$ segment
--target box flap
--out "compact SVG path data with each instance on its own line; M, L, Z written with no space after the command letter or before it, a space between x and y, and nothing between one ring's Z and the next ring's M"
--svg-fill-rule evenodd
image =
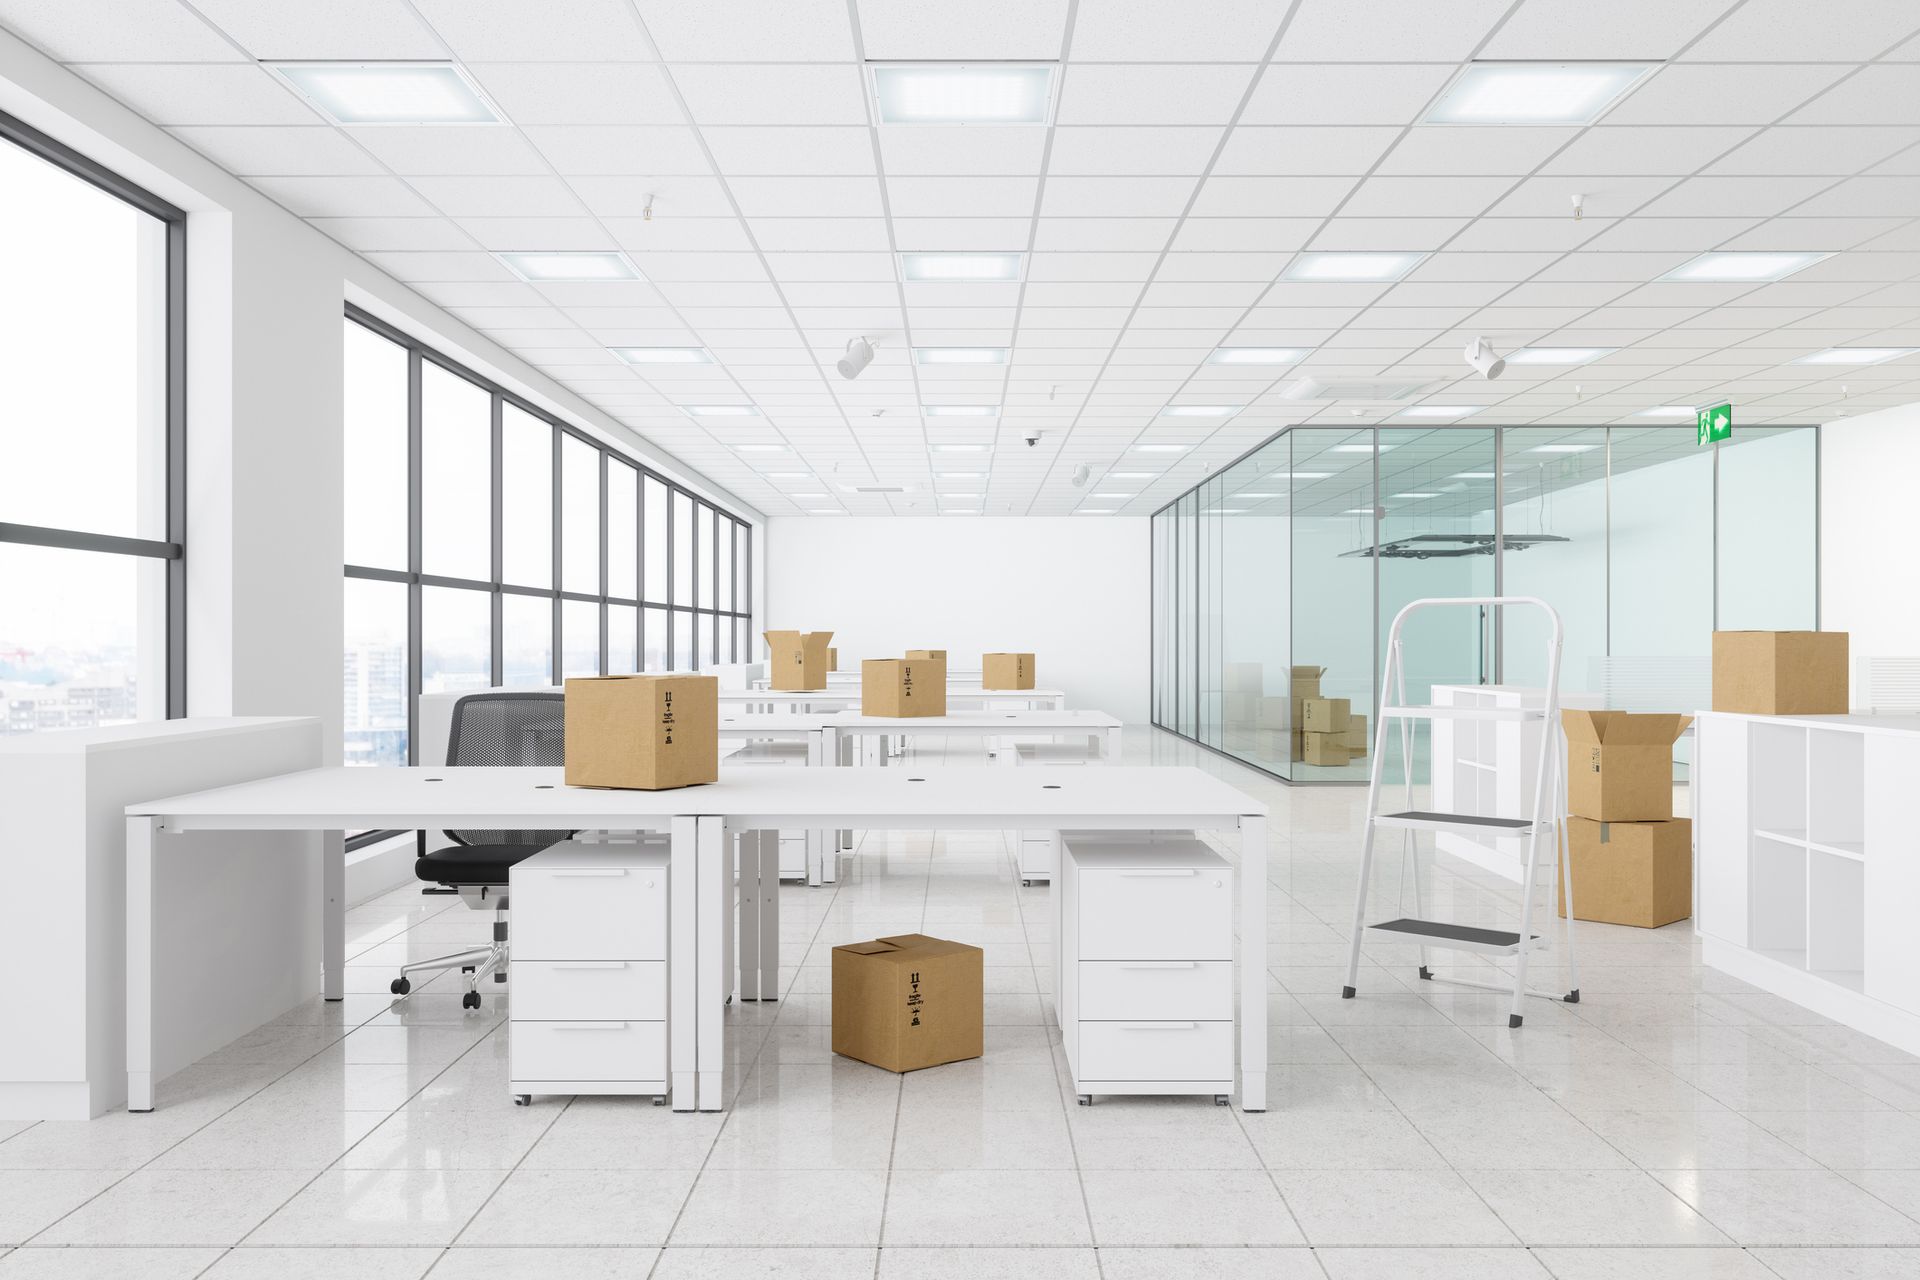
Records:
M897 952L900 948L883 939L837 946L832 950L861 955L887 954Z

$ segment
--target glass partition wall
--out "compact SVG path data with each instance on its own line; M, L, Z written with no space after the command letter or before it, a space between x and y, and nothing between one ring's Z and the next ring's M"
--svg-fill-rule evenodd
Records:
M1155 724L1291 781L1362 781L1371 761L1309 762L1296 713L1307 691L1348 700L1373 737L1388 630L1398 609L1419 598L1533 594L1553 605L1563 623L1561 690L1566 701L1630 709L1693 710L1709 702L1711 631L1816 627L1817 428L1745 428L1729 440L1700 448L1690 424L1672 427L1292 427L1161 509L1153 518L1153 703ZM1541 686L1546 678L1547 630L1535 611L1443 610L1415 616L1403 633L1406 701L1429 703L1438 684ZM1427 779L1423 732L1390 742L1385 777Z

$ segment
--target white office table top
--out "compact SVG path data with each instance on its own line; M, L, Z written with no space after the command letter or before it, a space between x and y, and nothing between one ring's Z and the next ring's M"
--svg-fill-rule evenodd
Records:
M1092 733L1122 727L1122 721L1107 713L1091 710L1060 710L1032 709L1024 710L954 712L941 716L892 717L865 715L855 711L842 712L829 718L827 724L842 730L879 731L894 733L921 732L961 732L1000 733L1023 731L1085 732Z
M1102 826L1116 821L1175 827L1267 812L1266 806L1206 773L1192 767L1122 766L1081 770L1024 770L958 766L800 770L722 767L718 783L663 791L568 788L559 767L334 767L303 771L128 806L129 816L161 816L180 829L325 829L341 826L443 829L454 827L536 829L563 827L660 828L673 816L720 815L737 824L777 817L794 820L767 825L818 826L823 820L854 819L855 826L879 826L937 817L939 827Z
M816 703L822 705L838 705L857 704L861 698L858 690L815 690L811 691L723 689L718 691L718 699L722 706L731 703L744 703L759 704L792 701Z
M736 736L741 733L764 732L795 732L818 731L837 722L839 712L783 712L753 713L734 711L723 711L718 720L718 727L722 736Z

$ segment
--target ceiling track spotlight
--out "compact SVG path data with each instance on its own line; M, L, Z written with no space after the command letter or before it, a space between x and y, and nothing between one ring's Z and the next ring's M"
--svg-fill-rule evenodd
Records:
M1501 377L1506 367L1506 361L1498 355L1484 337L1476 337L1465 347L1464 356L1467 363L1486 380L1491 381Z
M849 340L844 354L836 363L837 370L844 379L852 380L857 378L873 361L875 354L875 343L863 335Z
M1090 479L1091 474L1089 464L1081 463L1074 470L1071 477L1071 484L1077 488L1084 487Z

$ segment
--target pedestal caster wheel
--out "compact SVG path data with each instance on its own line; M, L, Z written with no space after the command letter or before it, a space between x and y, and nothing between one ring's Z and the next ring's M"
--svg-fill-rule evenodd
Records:
M667 1105L669 1101L668 1095L657 1095L652 1100L652 1105L659 1107L663 1107Z
M1082 1094L1077 1096L1079 1105L1089 1107L1093 1104L1093 1096L1090 1094Z
M397 996L404 996L410 993L411 983L407 977L403 976L395 979L390 983L390 991Z
M1218 1094L1213 1097L1214 1105L1223 1107L1230 1106L1230 1095L1224 1094Z
M514 1096L514 1104L517 1106L530 1106L531 1100L531 1095L527 1094L519 1094Z
M468 991L462 995L462 1006L466 1009L480 1009L482 1001L478 991Z

